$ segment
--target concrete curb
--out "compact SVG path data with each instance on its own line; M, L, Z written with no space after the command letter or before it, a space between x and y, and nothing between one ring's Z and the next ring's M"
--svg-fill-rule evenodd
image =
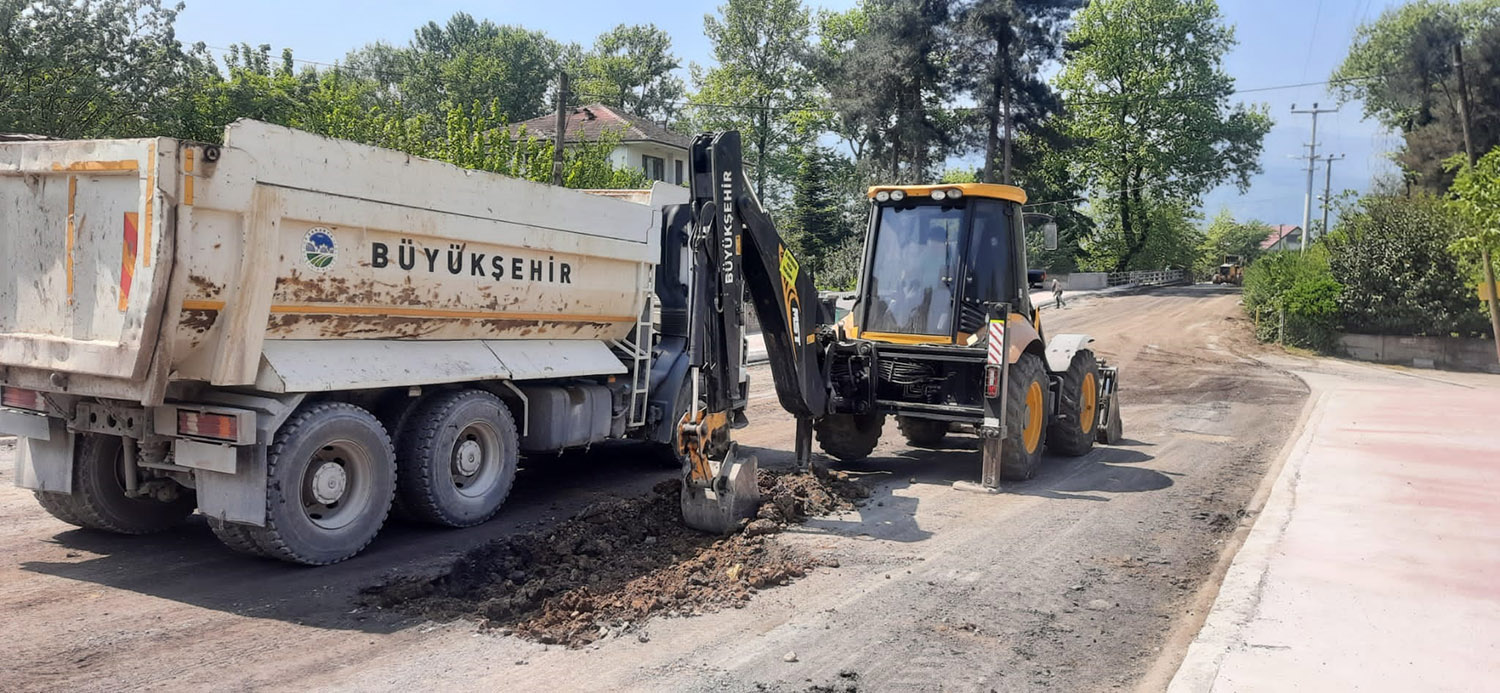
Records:
M1170 693L1194 693L1211 689L1225 656L1245 646L1244 627L1255 617L1273 555L1285 532L1295 509L1302 464L1323 416L1323 406L1329 393L1309 383L1310 395L1299 417L1299 422L1246 510L1255 516L1221 553L1221 564L1205 582L1194 602L1196 618L1189 619L1171 638L1158 667L1178 657L1169 655L1169 650L1181 651L1182 643L1172 641L1182 639L1190 641L1165 688ZM1163 671L1159 672L1152 690L1162 690Z

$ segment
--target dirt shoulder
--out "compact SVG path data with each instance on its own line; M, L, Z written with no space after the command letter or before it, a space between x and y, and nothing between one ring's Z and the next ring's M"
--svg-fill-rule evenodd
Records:
M784 587L756 591L740 608L661 613L573 648L521 638L470 620L435 621L361 601L360 590L407 576L440 574L466 553L493 541L554 529L592 505L647 498L655 484L676 474L639 446L608 446L584 455L528 462L510 506L495 521L466 531L441 531L401 525L389 527L364 556L343 564L310 570L242 557L218 546L201 521L167 535L129 539L71 529L40 512L27 492L11 488L11 452L0 449L0 582L0 605L13 645L0 670L0 690L227 687L396 689L418 687L703 690L1107 689L1136 683L1220 555L1223 544L1299 412L1306 390L1296 378L1259 360L1231 291L1185 286L1140 294L1083 299L1043 317L1047 332L1088 331L1102 356L1121 366L1126 443L1078 458L1049 457L1037 478L992 497L955 491L950 482L979 475L972 441L953 436L942 450L905 448L892 422L874 459L842 469L870 488L871 496L857 508L797 525L762 541L822 564ZM790 419L777 409L767 373L756 370L750 426L736 435L771 471L791 468Z

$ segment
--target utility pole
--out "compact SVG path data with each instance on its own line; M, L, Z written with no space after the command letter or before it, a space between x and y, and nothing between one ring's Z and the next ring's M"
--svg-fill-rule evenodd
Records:
M1326 166L1325 181L1325 191L1322 199L1323 203L1322 208L1322 222L1320 228L1320 234L1327 235L1329 227L1329 212L1331 205L1331 173L1332 163L1337 160L1341 160L1346 157L1342 154L1337 157L1330 155L1323 160Z
M555 126L552 172L552 184L556 186L563 186L564 150L565 131L567 120L567 110L569 83L567 72L560 71L557 98L557 108Z
M1311 142L1308 146L1306 187L1302 223L1303 236L1300 251L1305 252L1309 239L1314 180L1314 168L1317 157L1317 122L1319 114L1336 112L1338 109L1319 109L1316 101L1310 109L1297 110L1294 103L1290 113L1297 114L1310 114L1312 118Z
M1460 98L1462 132L1470 169L1477 165L1478 157L1472 141L1470 120L1472 112L1472 107L1467 89L1462 53L1461 44L1455 44L1454 48L1455 68L1457 73ZM1497 358L1500 358L1500 298L1496 294L1496 280L1489 250L1481 241L1481 261L1493 336L1495 340Z

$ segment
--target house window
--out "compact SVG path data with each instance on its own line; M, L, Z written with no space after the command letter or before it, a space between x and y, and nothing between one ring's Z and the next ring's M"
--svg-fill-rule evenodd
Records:
M665 162L663 158L646 155L642 155L642 167L644 173L650 180L665 181Z
M674 182L679 185L684 184L684 175L683 160L674 160L675 174L675 178Z

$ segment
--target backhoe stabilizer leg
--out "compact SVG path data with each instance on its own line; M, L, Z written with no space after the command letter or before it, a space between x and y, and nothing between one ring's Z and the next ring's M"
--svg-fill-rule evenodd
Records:
M707 487L693 483L688 476L684 476L681 497L681 512L686 525L697 530L717 534L727 534L738 529L741 523L755 516L760 501L757 481L758 465L755 455L741 456L735 444L731 443L717 473Z
M1123 428L1118 399L1118 367L1101 367L1098 398L1100 405L1099 421L1096 426L1096 442L1108 445L1118 444L1123 438Z

